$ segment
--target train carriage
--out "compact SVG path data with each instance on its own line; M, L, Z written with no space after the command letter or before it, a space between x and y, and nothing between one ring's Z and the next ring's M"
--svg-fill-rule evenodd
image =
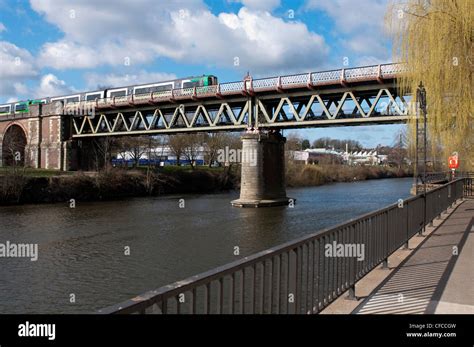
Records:
M84 102L96 102L99 100L114 98L114 100L121 100L125 101L131 95L137 96L138 99L151 95L151 93L171 93L173 89L178 89L200 87L214 85L218 84L218 80L216 76L210 75L205 75L201 76L191 77L146 84L140 84L114 88L110 88L67 95L59 96L54 96L41 99L14 102L0 105L0 116L9 114L28 113L30 105L59 101L65 104Z

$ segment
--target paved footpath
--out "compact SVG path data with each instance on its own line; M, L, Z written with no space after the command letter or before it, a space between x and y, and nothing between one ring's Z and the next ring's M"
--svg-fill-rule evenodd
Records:
M458 206L454 212L397 268L390 275L386 280L352 312L356 314L388 314L463 313L474 314L474 199L468 199Z

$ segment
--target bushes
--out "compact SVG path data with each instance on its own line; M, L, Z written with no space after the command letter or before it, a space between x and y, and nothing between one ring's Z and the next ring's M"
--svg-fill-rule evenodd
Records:
M23 171L14 169L1 176L0 177L0 205L5 204L12 204L19 203L21 199L21 195L24 189L27 179L25 176Z
M347 182L371 179L387 178L406 177L411 174L403 169L379 166L357 166L335 165L310 165L296 164L291 162L287 164L286 177L286 182L288 187L311 186L316 186L334 182Z
M209 170L202 171L198 170L192 171L177 170L170 173L145 172L137 170L131 171L119 169L115 169L92 176L79 173L68 176L40 177L20 177L0 176L0 204L8 205L22 203L50 203L67 201L71 199L83 201L110 200L129 197L134 197L172 193L205 193L234 188L235 179L230 171L217 172Z

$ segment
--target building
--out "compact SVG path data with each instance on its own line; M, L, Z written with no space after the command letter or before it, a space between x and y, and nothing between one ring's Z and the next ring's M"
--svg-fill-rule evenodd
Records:
M349 153L350 152L344 152L343 158L345 163L349 165L380 165L387 161L387 155L379 155L376 150L365 150L363 151L357 151Z
M352 152L344 151L339 151L334 149L320 148L314 148L312 149L307 149L304 151L289 151L289 158L298 162L304 162L304 164L336 164L359 165L380 165L387 162L387 155L379 155L376 150L365 150Z
M146 151L140 155L139 161L139 165L149 165L149 164L162 166L169 165L177 165L177 158L168 145L162 145L151 149L150 151ZM123 153L118 153L112 160L112 165L124 165L125 163L130 166L134 164L134 157L128 152ZM206 152L205 148L202 146L197 148L194 161L196 165L204 165ZM184 153L180 157L180 165L191 165L190 161Z

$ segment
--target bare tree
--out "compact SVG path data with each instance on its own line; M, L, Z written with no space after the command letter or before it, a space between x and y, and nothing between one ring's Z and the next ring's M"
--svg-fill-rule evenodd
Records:
M106 173L110 167L112 150L116 145L116 140L111 137L107 136L102 138L96 139L93 142L93 150L95 155L96 169L98 172L102 167Z
M289 133L286 137L286 144L285 146L287 151L295 151L302 150L302 145L303 139L297 134L293 132L291 133Z
M230 135L223 133L212 133L205 136L206 159L208 162L208 166L211 167L214 161L216 163L219 153L219 151L224 150L224 146L229 146L230 140Z
M150 138L146 136L141 136L137 137L129 137L125 139L124 147L126 148L126 154L131 158L133 162L133 166L136 168L139 164L139 160L149 151L150 142Z
M0 177L0 202L19 202L25 185L27 181L26 174L26 169L30 162L26 152L27 141L22 129L17 126L13 126L8 130L3 139L2 156L3 166L6 167L2 177Z
M196 160L199 154L203 147L203 143L204 137L202 134L196 133L192 133L194 134L189 134L185 135L185 145L183 153L185 157L190 163L192 170L194 170Z
M157 157L161 159L159 160L161 161L164 156L165 150L165 148L168 144L168 137L163 135L160 135L155 137L155 143L159 150L157 153L155 150L154 154L156 160Z
M187 141L186 137L189 135L183 134L177 134L173 135L169 135L168 138L168 144L170 148L170 150L176 158L176 162L179 167L180 164L180 160L184 153L184 151L187 145Z

